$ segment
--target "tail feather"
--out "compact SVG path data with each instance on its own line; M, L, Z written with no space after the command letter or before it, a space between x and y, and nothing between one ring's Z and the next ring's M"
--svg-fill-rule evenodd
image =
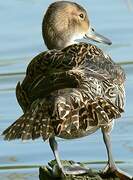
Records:
M16 121L9 127L3 132L3 135L5 135L5 139L7 140L11 140L16 139L21 137L20 132L21 131L22 132L24 128L24 119L21 118Z
M38 103L37 105L33 105L29 111L28 111L24 114L9 127L3 132L3 136L4 135L6 140L20 139L24 140L33 139L33 140L42 136L45 141L53 132L53 127L52 127L50 118L48 114L48 107L44 106L47 104L43 103Z
M88 114L88 116L96 122L100 126L109 124L112 120L117 118L121 116L121 112L123 112L122 109L121 109L113 104L110 100L105 99L101 97L98 97L94 100L89 100L87 104Z
M121 112L123 112L123 110L112 103L109 99L105 99L104 97L100 97L98 96L93 99L87 97L89 96L84 96L81 94L82 96L72 96L65 98L61 96L57 99L55 112L56 112L57 117L56 124L57 124L56 129L56 135L60 136L63 133L72 134L72 130L77 132L83 129L83 130L87 130L92 128L95 127L108 126L112 123L113 119L115 119L121 116ZM76 102L76 97L77 97L77 101Z

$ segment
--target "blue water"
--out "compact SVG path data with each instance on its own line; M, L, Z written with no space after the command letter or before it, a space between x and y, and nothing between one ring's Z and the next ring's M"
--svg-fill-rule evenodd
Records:
M16 100L15 93L15 87L17 82L23 79L26 67L33 57L42 51L46 50L41 33L41 24L43 15L49 4L54 1L48 0L32 0L28 1L24 0L15 0L13 1L8 0L0 2L0 133L22 114L22 112ZM97 45L110 55L117 62L133 62L133 11L129 10L125 0L109 1L103 0L97 1L99 0L78 0L78 2L86 8L90 16L92 26L100 33L112 40L113 44L112 46L105 46L98 44ZM0 179L5 180L32 180L37 179L38 173L38 168L32 168L28 169L21 166L42 165L47 164L47 162L54 158L47 142L45 143L40 139L33 141L22 142L20 141L12 141L10 142L4 141L2 136L0 136ZM127 75L126 88L127 104L126 102L125 112L122 117L116 122L112 134L113 152L115 159L124 162L117 165L133 175L133 116L132 103L133 105L133 64L129 65L123 65ZM72 141L67 141L59 140L59 147L62 159L72 159L76 161L96 161L101 162L106 160L106 152L101 133L100 130L94 134L88 137ZM99 164L95 163L88 166L99 168L105 167L103 163ZM8 166L15 167L17 168L9 170ZM2 167L5 168L3 171Z

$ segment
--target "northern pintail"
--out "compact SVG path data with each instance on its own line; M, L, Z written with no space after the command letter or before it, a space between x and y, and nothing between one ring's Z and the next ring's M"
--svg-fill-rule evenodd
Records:
M23 115L3 132L6 140L20 139L24 140L42 137L44 141L48 139L49 143L59 167L64 174L71 173L77 174L86 172L87 170L79 167L76 171L77 165L73 167L73 171L62 166L59 156L57 143L54 136L69 139L79 138L93 133L100 128L102 132L108 156L107 166L103 169L103 174L113 173L122 179L132 179L132 177L117 168L112 156L110 134L115 119L119 118L124 110L125 90L124 86L125 80L125 74L122 68L118 65L107 55L100 49L96 46L89 43L81 42L77 42L77 39L89 39L110 45L111 41L101 35L96 33L92 27L86 11L82 6L74 2L64 1L58 1L51 4L48 8L44 16L42 27L43 38L49 50L41 53L32 60L28 66L25 78L22 83L19 82L16 88L16 95L19 103L23 110Z

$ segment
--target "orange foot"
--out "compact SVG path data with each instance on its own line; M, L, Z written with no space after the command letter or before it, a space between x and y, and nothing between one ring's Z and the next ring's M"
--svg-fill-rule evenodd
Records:
M101 174L102 177L111 177L109 176L114 177L119 177L120 180L133 180L133 177L125 172L115 167L111 167L108 165L107 165Z

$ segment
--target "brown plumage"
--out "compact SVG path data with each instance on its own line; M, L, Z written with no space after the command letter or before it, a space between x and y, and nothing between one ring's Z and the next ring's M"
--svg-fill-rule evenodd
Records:
M74 2L64 1L58 1L50 5L44 16L42 29L44 41L50 50L39 54L34 58L28 66L25 78L22 83L18 82L16 89L16 95L19 103L23 110L23 115L15 122L3 132L5 139L9 140L16 139L35 139L41 137L45 140L49 138L49 143L53 152L58 165L63 174L74 173L72 174L86 173L88 169L81 167L68 167L66 168L62 166L58 153L57 144L55 140L55 136L67 139L72 139L82 137L94 133L97 129L101 128L103 134L103 138L107 149L108 159L107 165L103 171L103 174L113 173L123 180L132 179L130 175L126 174L117 168L113 159L111 149L111 142L109 134L112 128L114 120L119 117L124 110L125 91L124 87L125 79L125 74L123 70L119 65L115 64L109 56L103 53L104 52L94 45L85 43L77 43L76 40L80 38L90 39L95 41L104 43L110 45L112 41L96 33L91 27L86 10Z
M30 138L34 139L42 136L45 140L52 134L66 138L74 138L86 135L96 130L102 126L108 126L114 118L120 117L124 104L124 91L123 86L125 78L123 70L110 59L110 57L104 55L102 51L95 46L90 44L80 43L69 46L62 50L53 50L46 52L40 54L32 60L27 69L26 76L22 84L18 83L16 93L18 101L25 113L17 122L4 132L6 139L13 139L17 138L28 139ZM19 127L19 131L17 131L17 127Z

